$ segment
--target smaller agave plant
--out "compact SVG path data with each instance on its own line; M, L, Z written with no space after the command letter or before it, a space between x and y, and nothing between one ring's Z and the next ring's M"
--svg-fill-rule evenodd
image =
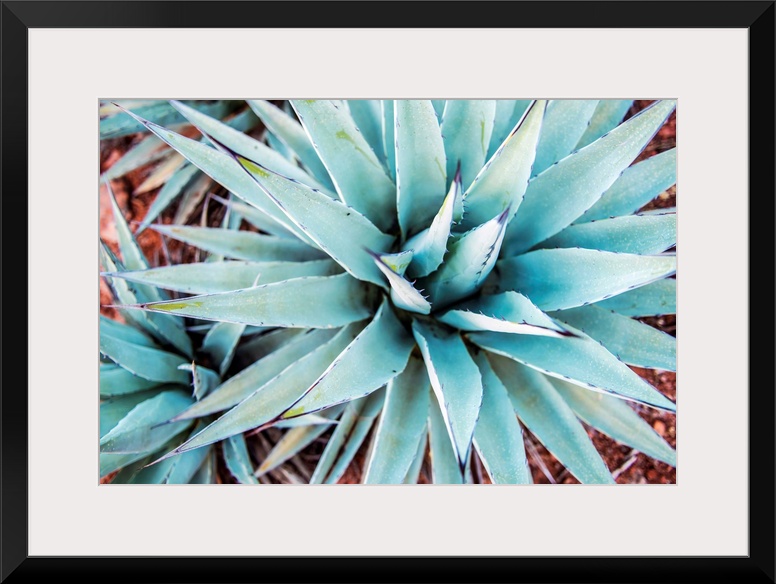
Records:
M234 107L172 102L151 106L199 129L202 139L191 138L130 111L115 117L129 128L144 128L178 153L176 172L169 174L151 213L141 226L212 253L207 261L150 268L115 207L123 264L104 247L102 266L129 326L101 320L101 435L102 473L119 469L134 482L212 481L213 447L219 443L231 473L243 483L274 469L333 427L309 483L337 482L362 445L369 444L362 479L364 483L415 483L425 462L435 483L472 483L472 461L481 462L491 483L530 483L524 429L528 429L581 483L614 483L582 422L656 459L675 465L675 452L629 404L675 412L675 405L628 366L675 371L676 339L638 319L676 312L676 215L674 210L638 211L676 181L674 149L632 164L675 109L675 101L660 100L623 122L630 100L298 100L280 108L268 101L248 100L249 110L220 122ZM226 189L229 214L223 228L150 224L198 173ZM245 434L259 435L275 427L287 429L256 470L246 450ZM183 322L206 335L195 352ZM266 129L265 143L246 134L259 119ZM255 225L256 231L239 230L240 217ZM230 364L237 353L245 357L243 370ZM185 167L189 175L170 186Z

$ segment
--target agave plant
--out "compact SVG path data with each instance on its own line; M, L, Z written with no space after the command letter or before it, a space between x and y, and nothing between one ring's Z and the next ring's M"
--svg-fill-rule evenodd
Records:
M243 474L252 478L276 467L334 426L309 482L336 482L362 445L369 444L362 480L366 483L415 483L425 461L436 484L470 482L472 460L481 461L492 483L531 483L525 447L529 430L581 483L614 483L614 478L589 438L585 424L656 459L675 465L675 452L630 405L674 412L676 405L629 367L675 371L676 339L643 322L643 317L675 313L676 217L674 210L639 211L676 181L674 149L633 164L676 107L672 100L660 100L623 122L630 100L291 100L287 109L262 100L249 100L249 106L266 129L266 144L194 107L174 100L167 104L201 132L202 139L192 139L125 109L128 115L231 194L224 204L256 227L253 231L184 225L151 225L161 234L229 259L152 268L140 265L108 270L111 280L146 291L120 308L132 319L188 319L230 331L230 354L239 343L251 360L245 369L223 381L216 376L209 391L157 416L152 432L186 422L196 429L145 470L275 426L292 426L257 469L248 466ZM182 294L177 299L158 298L163 289ZM247 326L255 335L241 341Z

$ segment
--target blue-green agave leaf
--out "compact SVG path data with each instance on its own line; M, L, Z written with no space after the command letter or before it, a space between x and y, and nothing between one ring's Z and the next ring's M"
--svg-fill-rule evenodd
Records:
M126 484L188 484L206 459L209 449L201 449L196 451L188 452L180 456L162 461L161 463L141 468L130 477L122 482ZM115 482L120 482L117 475Z
M562 99L549 101L541 133L536 150L536 155L532 175L537 175L571 153L589 125L599 102L595 100L572 100Z
M367 217L380 229L389 230L396 221L395 194L396 188L372 149L360 132L348 111L329 100L291 100L292 105L330 175L342 201Z
M520 419L553 455L583 484L615 484L613 478L582 425L561 396L543 375L514 361L492 356L491 363L495 372L506 387L514 408Z
M395 139L394 132L395 128L394 119L394 100L385 99L381 100L382 120L383 142L383 147L386 157L388 172L391 180L395 181L396 177L395 166L396 161L395 154Z
M525 251L569 225L596 202L645 147L674 109L675 100L666 100L655 103L593 143L571 154L529 182L523 201L507 231L505 249L506 255L514 255Z
M222 376L226 373L232 361L236 347L245 329L246 325L236 323L216 322L204 337L201 348L204 353L208 354L218 369L218 373Z
M183 419L199 417L231 408L252 394L298 360L333 338L337 329L310 329L302 334L297 334L264 355L256 358L254 363L228 379L210 394L180 414L176 419ZM286 335L269 334L265 338L282 340Z
M594 220L627 215L634 213L664 191L676 183L676 148L668 150L652 156L625 169L621 176L611 185L596 203L576 219L575 223L582 223Z
M185 359L176 354L151 347L131 343L102 333L99 341L101 353L107 356L128 371L142 378L153 381L189 384L189 376L186 372L178 370L178 366L187 363Z
M148 380L133 374L119 365L105 364L106 366L101 365L99 375L99 392L101 397L122 396L120 395L131 394L149 389L157 386L160 382Z
M177 225L182 225L186 223L193 217L195 212L200 204L204 199L213 184L212 179L203 173L199 173L184 189L181 199L178 204L173 219L173 223ZM206 221L203 219L201 224L205 225Z
M639 321L607 310L595 305L591 305L552 313L552 316L582 331L599 342L614 355L627 364L646 368L676 371L676 338Z
M514 413L506 388L494 372L484 352L479 352L473 356L482 376L483 399L474 435L474 446L482 461L489 476L494 484L528 484L532 482L526 458L521 428Z
M589 124L574 149L577 150L582 148L593 142L620 124L633 103L633 100L624 100L605 99L599 100Z
M332 434L327 441L323 452L310 479L308 484L323 484L332 468L342 448L355 425L365 404L374 394L348 402ZM309 415L283 421L287 424L316 414Z
M100 314L99 321L99 326L100 334L108 335L123 341L139 345L158 348L157 344L148 336L136 328L119 322L106 317Z
M232 322L260 326L323 328L337 327L366 318L371 315L371 290L347 273L334 276L320 277L302 277L225 293L194 296L178 300L141 304L137 307L146 310L166 312L208 320Z
M402 484L415 458L421 436L426 432L430 390L429 382L423 361L417 358L412 358L403 372L388 383L385 401L375 433L363 477L363 482L367 484Z
M318 189L326 188L297 165L290 162L280 154L254 138L215 119L199 112L179 102L171 101L171 104L209 139L215 139L216 143L225 146L232 151L273 171L289 178Z
M288 419L282 419L271 424L273 428L285 429L316 425L323 425L325 426L339 423L337 422L339 421L330 419L318 414L310 414ZM334 411L334 407L330 410Z
M373 320L354 340L302 394L299 400L283 414L284 419L318 411L348 400L362 397L381 387L404 370L414 345L411 338L397 318L388 301L384 300Z
M510 207L509 220L514 216L523 199L531 172L537 145L541 132L547 104L546 100L538 100L530 105L492 157L476 176L464 195L466 211L463 220L464 227L470 228L485 222Z
M432 479L433 484L463 484L463 474L460 467L460 462L451 443L445 421L437 399L431 399L429 410L429 439Z
M381 163L386 164L386 159L383 144L382 119L382 112L380 100L352 99L347 101L348 108L353 119L361 133L375 153Z
M267 262L233 261L191 263L168 266L133 272L116 272L104 274L113 278L121 278L170 290L192 294L209 294L225 292L307 276L327 276L342 273L341 267L332 260L325 259L300 262L285 261Z
M643 419L624 401L598 392L594 392L558 379L549 379L549 381L572 409L576 415L589 425L618 441L628 445L645 454L676 467L676 452L666 441L657 434L647 422Z
M166 387L161 385L158 389L114 397L101 402L99 410L100 438L106 435L111 430L135 407L141 403L158 395Z
M630 317L643 317L676 314L676 278L665 278L623 293L602 301L595 303L596 306Z
M576 248L538 250L513 258L499 262L500 289L523 292L538 308L546 311L570 308L599 301L660 279L676 272L676 257L668 255L646 256Z
M170 456L193 449L198 448L251 429L263 427L276 419L294 403L305 390L325 371L328 366L357 335L360 328L357 324L351 324L338 332L332 339L296 361L196 435L167 455Z
M129 149L123 156L114 163L106 171L101 174L100 179L104 181L113 180L121 177L130 172L160 159L173 153L167 146L154 135L150 135L143 138L143 140Z
M428 445L428 430L426 425L418 444L414 458L403 481L404 484L417 484L419 479L426 452Z
M154 452L169 450L179 443L179 439L174 437L172 439L161 446L161 448L156 448L152 451L148 452L114 453L99 453L100 477L104 477L114 471L121 470L113 479L111 483L115 484L126 483L146 465L152 462L152 456Z
M294 456L313 442L328 429L327 425L319 424L312 424L290 428L267 455L255 472L255 476L260 476L276 468ZM322 415L330 417L333 422L346 406L341 404L324 411Z
M135 133L145 131L144 125L135 119L135 115L140 116L152 122L163 125L181 124L187 121L168 103L155 100L151 103L134 108L132 102L124 102L126 107L131 107L135 110L134 114L119 106L116 114L100 120L100 139L103 140L120 137ZM233 105L221 100L210 103L202 102L190 102L191 106L203 112L216 117L221 117L227 114Z
M100 450L104 453L150 453L181 432L191 425L191 421L185 421L168 424L164 423L190 404L192 400L183 390L168 390L142 402L136 406L114 427L100 439Z
M217 470L215 453L213 448L206 448L207 454L204 461L190 481L190 484L213 484L217 483Z
M213 389L219 385L221 381L220 376L216 372L193 362L181 365L178 368L182 370L191 372L192 375L193 397L199 401Z
M230 216L235 214L243 218L249 223L257 228L261 231L274 236L289 238L297 238L293 232L270 217L263 211L251 205L245 203L241 203L237 198L224 199L216 195L212 195L213 199L226 206L230 212ZM230 228L239 229L239 221L236 220L237 225Z
M509 291L501 294L481 296L477 299L459 304L455 308L437 316L437 320L464 331L488 331L538 335L556 337L567 336L569 333L559 326L527 298L521 294Z
M253 464L248 453L246 443L243 434L237 434L222 441L222 445L224 458L227 468L237 481L242 484L259 484L254 474ZM198 449L191 452L206 451L206 449Z
M178 170L163 186L151 204L137 231L139 233L146 229L183 191L184 189L200 171L195 165L187 164Z
M268 355L291 341L298 336L305 334L311 333L311 329L300 328L296 329L284 328L272 328L262 327L246 326L246 332L252 330L256 336L239 345L236 352L238 357L244 362L252 363Z
M482 386L480 373L472 359L460 335L456 332L450 332L431 322L425 323L414 319L412 325L414 335L426 365L433 390L439 403L448 433L461 469L465 466L470 450L472 438L482 399Z
M256 182L287 216L325 252L357 278L385 287L384 278L364 248L380 252L388 252L395 237L384 234L368 219L356 210L303 185L270 172L240 157L239 162Z
M536 248L571 248L576 247L631 254L650 255L663 252L676 244L676 213L660 213L662 214L625 216L598 220L569 226L554 236L537 245Z
M413 284L396 271L386 264L381 255L370 252L376 265L387 278L391 288L390 295L393 302L397 307L408 311L423 314L429 314L431 310L431 306L427 299L415 288Z
M452 242L446 259L439 269L428 277L420 280L420 285L425 287L430 295L433 306L438 309L468 296L478 289L495 265L504 236L509 208L487 222L465 233Z
M321 161L313 145L300 124L289 115L269 102L262 100L247 100L248 104L272 134L276 136L293 151L302 163L319 182L330 189L335 189L327 170Z
M270 220L275 221L293 233L301 240L310 243L310 239L299 230L258 186L231 155L206 145L196 140L190 139L157 125L138 118L151 131L222 186L248 203L265 212Z
M412 261L408 269L411 277L420 277L429 275L437 269L441 264L447 251L447 246L457 205L462 203L462 188L460 171L458 171L447 195L432 222L430 227L415 235L405 242L403 249L413 252Z
M484 164L490 142L496 111L496 100L470 100L454 99L447 100L442 118L441 128L447 160L447 186L451 183L459 161L461 165L462 182L465 187L469 186Z
M548 375L570 381L581 386L668 411L675 411L675 405L598 343L586 336L580 331L577 336L558 339L546 337L488 332L469 333L468 337L475 344L489 351L512 359Z
M430 100L395 100L394 109L395 114L396 184L399 223L403 234L411 235L427 227L442 203L447 189L447 182L445 149L438 121Z
M439 120L441 120L446 102L446 100L442 99L432 99L431 101L436 115Z
M525 102L526 106L530 103L530 100L512 100L498 99L496 102L496 108L494 120L494 126L486 159L490 159L498 148L510 133L521 116L514 118L514 114L518 101ZM522 114L525 108L523 108Z
M380 261L398 275L403 276L411 262L414 256L414 252L410 250L394 253L386 253L378 254Z
M259 234L247 231L236 231L227 229L207 227L155 225L151 228L164 235L197 247L203 250L239 260L262 261L304 261L325 258L325 254L321 251L298 241L286 238Z
M336 484L344 474L350 464L363 443L382 407L385 399L385 388L381 388L362 399L365 400L351 432L350 432L339 456L334 463L325 481L326 484Z

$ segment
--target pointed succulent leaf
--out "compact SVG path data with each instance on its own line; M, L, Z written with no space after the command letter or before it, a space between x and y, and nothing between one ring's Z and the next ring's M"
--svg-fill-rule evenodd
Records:
M420 440L418 444L414 458L403 481L404 484L417 484L419 480L422 467L428 445L428 431L427 426L422 433Z
M367 217L379 228L389 230L396 220L395 197L395 186L371 148L358 129L349 113L329 100L291 100L292 105L330 175L342 201Z
M657 254L663 252L676 244L677 233L675 212L649 215L636 215L597 220L585 223L571 225L552 237L537 245L536 248L544 249L551 248L569 248L578 247L596 250L645 255Z
M181 225L187 223L193 216L211 188L213 184L212 179L203 173L198 173L196 177L184 188L181 199L178 203L172 222L177 225ZM203 220L203 226L207 223Z
M538 140L541 134L547 101L539 100L531 104L493 156L477 175L464 194L466 212L463 219L464 228L471 228L492 218L510 207L509 220L514 216L523 199L531 172Z
M460 462L451 443L445 421L439 403L436 399L430 399L429 416L429 439L432 479L433 484L463 484L463 476L460 466Z
M366 318L372 313L370 309L371 292L363 283L346 274L336 276L320 277L302 277L230 292L189 297L184 299L137 305L141 309L176 314L208 320L222 321L261 326L300 327L311 328L328 328L337 327Z
M298 336L310 333L313 329L297 328L299 329L246 326L246 332L251 331L252 338L239 345L236 353L242 362L252 363L268 355L291 341Z
M345 472L363 443L382 407L385 399L385 388L381 388L367 396L364 403L351 432L350 432L339 456L334 463L325 481L326 484L334 484L338 482Z
M426 286L435 308L442 308L475 292L495 266L504 236L509 208L486 223L467 232L451 243L447 258L437 271L419 282L421 286Z
M153 170L143 181L142 183L135 188L132 194L137 196L154 190L160 187L170 180L185 164L185 158L178 153L174 153L166 158L158 165Z
M105 274L114 278L123 278L127 280L155 286L169 290L192 294L209 294L225 292L252 287L257 284L267 284L307 276L327 276L342 273L341 269L333 260L323 259L300 262L282 261L253 262L249 261L229 261L180 264L133 272L116 272Z
M178 370L178 366L187 363L185 359L175 354L148 346L138 345L104 334L100 336L100 352L108 357L125 369L138 376L151 381L179 383L188 384L189 380L188 373Z
M165 387L159 387L161 388L149 391L144 391L116 397L102 401L99 410L100 438L106 435L111 430L133 409L141 403L158 395Z
M620 124L633 103L633 100L624 100L602 99L598 103L589 124L576 145L574 149L577 150L582 148L593 142Z
M386 159L383 144L382 119L382 112L381 105L379 100L352 99L346 101L351 115L355 123L381 163L385 164Z
M583 223L594 220L627 215L634 213L667 189L676 183L676 147L650 157L627 168L622 174L591 208L574 222Z
M185 453L180 456L168 459L169 466L161 482L163 484L189 484L191 480L204 463L209 453L209 449L201 449ZM144 484L148 481L137 481ZM155 465L147 468L153 469Z
M128 107L133 107L134 113L128 111L120 106L114 109L118 110L116 114L100 120L100 139L103 140L120 137L135 133L145 131L144 124L137 120L137 115L157 124L164 125L180 124L186 122L185 118L178 113L169 103L155 100L151 103L134 108L132 103L123 102ZM190 102L191 106L209 115L220 117L226 115L233 105L225 101L220 100L211 103L203 102Z
M137 231L140 233L153 223L170 204L182 193L184 189L200 171L195 165L187 164L179 169L162 187L151 204Z
M323 452L309 481L309 484L322 484L324 483L348 437L353 429L365 404L374 394L348 402L332 434L327 441ZM301 417L284 421L288 423L304 418L309 416L301 416Z
M403 373L388 383L385 401L375 433L363 477L363 482L369 484L399 484L403 482L416 456L419 440L426 429L429 404L430 385L423 361L417 358L411 358Z
M618 441L628 445L645 454L676 467L676 452L666 441L657 434L649 424L642 418L624 401L598 392L593 392L562 380L549 378L550 382L579 418L591 426Z
M209 356L215 364L221 377L225 374L231 364L235 349L245 329L246 325L242 324L222 322L216 322L205 336L202 343L201 350Z
M255 478L254 473L253 465L249 455L243 434L237 434L224 440L222 443L224 459L227 468L235 479L242 484L258 484L258 480ZM198 449L190 452L206 451L206 449Z
M549 101L537 149L532 175L537 175L571 153L589 125L598 104L598 100L572 100L562 99Z
M523 252L569 225L596 202L644 148L674 109L676 101L666 100L652 105L588 146L568 156L532 180L527 187L524 199L508 229L505 247L507 254L513 255Z
M494 295L484 295L476 299L457 305L452 309L438 316L437 320L464 331L488 331L539 335L555 337L565 336L569 334L521 294L512 291Z
M667 255L645 256L575 248L538 250L513 258L499 262L500 289L519 291L530 299L536 306L545 311L569 308L599 301L660 279L676 272L676 257Z
M246 134L179 102L171 101L170 103L208 138L212 138L232 151L269 169L284 176L315 188L325 188L298 166L290 162L277 152Z
M437 118L430 100L395 100L394 106L395 120L396 177L397 199L399 222L402 232L406 236L415 234L427 226L441 205L447 189L447 181L445 149Z
M395 166L396 161L395 156L395 137L394 132L395 128L394 119L394 100L385 99L381 101L383 141L383 148L385 153L389 177L395 182L396 177Z
M387 254L389 253L383 253L378 256L381 261L385 265L398 275L402 276L404 275L414 256L412 250L407 250L402 252Z
M169 390L161 393L137 405L114 427L100 439L100 451L106 453L129 453L150 452L159 447L191 425L191 421L186 421L169 424L164 423L191 403L192 399L183 390Z
M339 424L337 420L330 419L318 414L309 414L289 419L282 419L271 424L273 428L284 429L294 428L315 425L322 425L326 426L334 424ZM336 408L330 408L332 411Z
M668 411L675 411L675 405L598 343L586 336L580 331L577 336L558 339L545 337L487 332L472 333L468 335L473 343L486 350L509 358L551 376L561 378L590 389L614 395L646 405Z
M447 187L451 183L459 161L461 165L462 181L465 189L471 184L478 172L483 166L490 142L496 111L496 100L469 100L455 99L446 101L441 124L441 128L447 160Z
M602 301L595 303L596 306L630 317L641 317L656 316L676 313L676 278L665 278L623 293Z
M325 258L325 254L321 251L298 241L280 237L259 234L247 231L237 231L219 228L186 226L153 225L152 229L164 235L189 244L209 252L220 254L226 257L240 260L261 261L304 261Z
M264 100L247 100L248 104L272 134L276 136L289 148L293 151L302 163L321 184L330 189L335 188L326 169L301 125L289 115L279 108Z
M336 404L365 396L381 387L404 370L414 345L411 338L397 318L389 302L385 300L372 321L309 387L303 393L299 400L283 414L284 419L318 411Z
M295 239L297 236L285 226L270 217L263 211L249 204L240 202L238 198L233 197L228 200L212 194L211 198L226 206L229 210L231 215L236 215L244 219L249 223L265 233L280 237ZM229 228L238 229L240 221L236 221L236 225Z
M439 403L448 433L460 466L464 467L469 455L472 438L482 399L482 391L481 376L458 332L449 332L434 323L423 323L418 320L413 320L412 326L415 337L426 365L433 390Z
M284 344L279 345L276 349L259 358L251 365L228 379L202 400L194 404L179 415L176 419L200 417L230 408L238 404L295 362L333 338L337 331L333 329L310 329L304 334L296 335Z
M590 305L552 313L552 316L582 331L600 343L619 359L627 364L646 368L676 371L676 338L639 321L607 310L595 305Z
M178 368L185 371L189 371L192 375L193 397L199 401L213 389L220 384L220 378L218 374L212 370L192 362L181 365Z
M213 484L217 483L217 472L215 452L213 448L206 448L207 453L204 461L190 481L190 484Z
M437 269L441 264L447 251L447 247L457 204L462 204L462 195L461 174L457 171L449 191L429 228L422 231L405 242L403 249L413 251L412 262L408 269L411 277L420 277L429 275Z
M109 474L119 470L121 471L114 478L112 482L116 484L125 483L129 480L146 465L153 462L153 453L174 447L180 441L176 438L174 438L163 444L160 448L156 448L149 452L111 453L105 453L101 452L99 455L100 477L104 477Z
M271 220L274 220L292 232L302 241L310 242L309 238L300 231L265 194L231 155L208 146L198 141L187 138L150 122L137 118L151 131L222 186L248 203L265 212Z
M101 335L105 334L126 342L149 347L158 347L154 341L147 335L136 328L108 318L100 314L99 321L99 330Z
M101 174L100 179L104 181L117 179L132 171L147 165L171 154L171 150L161 141L154 135L145 136L142 141L132 147L120 158L109 167L106 171Z
M571 409L546 378L542 374L508 359L493 357L491 361L494 370L507 389L514 408L521 420L552 454L583 484L611 484L615 482L612 476L583 427Z
M436 115L439 120L441 120L443 114L446 101L445 99L432 99L431 101Z
M131 394L153 388L160 382L148 380L133 374L119 365L108 365L105 367L101 366L99 374L99 392L101 397L121 396L127 394Z
M496 109L493 132L491 138L486 160L490 160L509 135L517 123L534 100L496 100Z
M261 428L276 419L325 371L328 366L356 336L360 327L353 323L339 331L332 339L296 361L196 435L167 455L170 456L207 445L254 428Z
M255 472L255 476L260 476L276 468L294 456L313 442L328 429L327 425L319 424L312 424L295 427L288 430L267 455ZM346 406L341 404L324 411L322 415L329 416L333 422Z
M494 484L531 484L531 479L525 452L521 429L510 402L506 388L494 372L483 351L473 356L482 376L483 390L483 400L474 435L474 446L482 461L489 476Z
M383 278L364 247L380 252L387 252L393 243L394 237L384 234L366 217L354 209L303 185L270 172L240 157L239 162L256 182L288 217L300 229L323 250L357 278L385 286Z
M398 308L412 312L423 314L429 314L431 310L431 306L427 299L415 288L413 284L385 263L380 255L370 252L376 265L388 280L391 288L391 299Z

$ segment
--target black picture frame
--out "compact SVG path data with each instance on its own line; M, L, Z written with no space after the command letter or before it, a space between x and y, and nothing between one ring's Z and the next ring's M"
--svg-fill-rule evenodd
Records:
M749 555L745 557L263 557L29 557L27 549L27 455L28 413L27 394L17 386L27 386L28 345L26 318L28 311L27 191L28 187L27 132L27 34L29 28L220 27L267 27L269 21L301 28L344 24L333 19L340 10L333 2L135 1L2 1L2 166L0 206L4 223L0 251L7 286L0 292L14 308L5 312L6 340L0 363L2 424L0 428L1 475L0 582L53 582L71 578L80 582L246 582L250 581L443 582L774 582L774 264L774 1L619 1L477 2L477 10L466 10L464 2L446 3L448 10L420 9L420 3L412 2L412 19L407 18L409 3L367 2L346 4L351 24L368 29L379 12L379 27L501 27L504 20L496 15L511 12L519 3L520 27L576 28L580 27L745 28L749 33L749 191L757 194L756 205L749 206L749 305L757 314L757 326L750 326L749 363Z

